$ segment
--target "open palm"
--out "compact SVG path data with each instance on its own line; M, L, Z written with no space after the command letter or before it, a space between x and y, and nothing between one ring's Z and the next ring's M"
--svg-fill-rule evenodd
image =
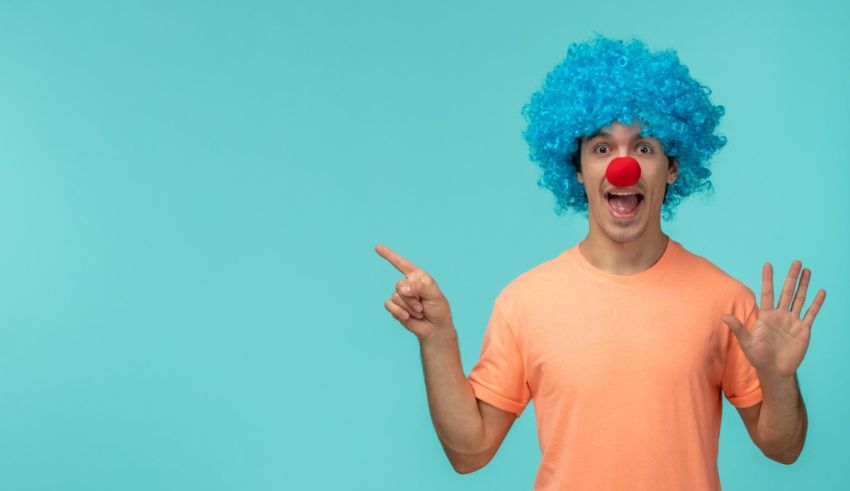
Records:
M738 319L731 315L724 315L723 320L733 331L743 352L755 369L760 373L771 374L787 377L793 376L802 361L809 344L812 324L825 299L826 293L823 289L819 290L804 317L800 317L811 275L810 269L803 269L800 278L801 261L793 261L781 292L778 305L774 307L773 273L771 264L767 263L763 266L761 299L757 319L750 332Z

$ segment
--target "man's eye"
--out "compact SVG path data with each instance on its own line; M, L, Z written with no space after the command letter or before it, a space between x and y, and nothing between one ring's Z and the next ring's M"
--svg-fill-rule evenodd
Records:
M652 147L646 144L641 144L637 147L640 149L645 149L645 151L641 150L638 150L642 153L651 153L652 151Z
M595 150L598 154L600 149L606 149L608 148L607 145L603 145L605 144L601 145L600 145L595 148ZM606 153L608 152L603 152Z

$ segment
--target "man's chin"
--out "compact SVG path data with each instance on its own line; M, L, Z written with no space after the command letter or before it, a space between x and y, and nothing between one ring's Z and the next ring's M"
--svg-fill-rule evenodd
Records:
M606 234L611 241L623 244L631 243L636 241L640 239L643 235L644 229L639 230L626 230L606 231Z

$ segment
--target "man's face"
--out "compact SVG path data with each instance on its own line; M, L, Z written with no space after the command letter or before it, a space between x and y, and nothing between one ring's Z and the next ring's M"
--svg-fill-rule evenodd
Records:
M596 134L582 140L580 152L581 172L577 173L577 181L585 185L588 201L591 232L602 232L615 242L629 242L640 238L650 225L660 230L660 216L666 185L674 182L678 175L678 163L674 160L672 165L668 166L668 159L659 140L649 137L640 137L640 123L635 121L630 127L617 122L602 129ZM614 157L634 157L641 167L641 178L633 185L625 187L613 186L605 177L607 166ZM609 201L611 191L623 194L630 191L639 193L637 209L632 216L625 217L617 216Z

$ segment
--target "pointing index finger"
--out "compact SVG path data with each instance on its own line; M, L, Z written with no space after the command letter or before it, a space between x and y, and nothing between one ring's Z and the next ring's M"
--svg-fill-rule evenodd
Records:
M402 273L406 275L416 271L418 268L398 254L387 247L380 244L375 247L376 252L387 260L397 269Z

